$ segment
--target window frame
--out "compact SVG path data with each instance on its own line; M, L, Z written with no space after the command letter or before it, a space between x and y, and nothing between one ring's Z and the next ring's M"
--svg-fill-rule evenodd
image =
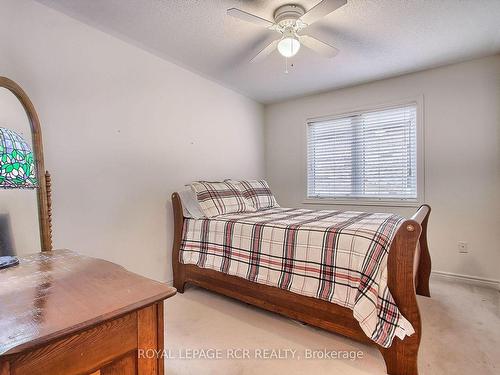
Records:
M315 117L306 118L304 129L304 156L305 164L304 173L305 198L302 204L335 205L366 206L414 207L417 207L424 203L425 197L425 159L424 136L424 99L422 94L421 96L369 106L365 106L347 110L343 110L327 116ZM406 106L408 105L416 105L416 122L417 184L417 198L389 198L385 197L379 198L351 197L347 198L343 197L308 197L308 127L310 123L315 122L332 120L344 117L359 115L368 112Z

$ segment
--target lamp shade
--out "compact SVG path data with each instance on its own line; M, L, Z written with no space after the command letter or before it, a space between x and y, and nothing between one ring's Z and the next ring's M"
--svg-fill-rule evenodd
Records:
M284 36L279 42L277 47L280 54L285 57L288 58L292 57L297 54L301 46L301 45L297 37L293 36Z
M36 175L33 152L27 142L17 133L7 128L0 127L0 188L27 188L32 189L38 186Z

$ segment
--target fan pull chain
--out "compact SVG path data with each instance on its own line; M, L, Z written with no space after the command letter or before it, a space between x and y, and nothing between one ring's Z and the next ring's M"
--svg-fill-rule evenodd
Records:
M285 69L284 73L287 74L288 74L288 59L289 58L285 57Z

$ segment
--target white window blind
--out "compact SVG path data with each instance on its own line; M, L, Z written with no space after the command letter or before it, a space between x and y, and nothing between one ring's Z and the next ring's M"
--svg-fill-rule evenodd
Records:
M307 189L309 198L350 198L417 200L417 110L416 103L399 107L353 114L328 120L312 121L308 123L308 133L307 152L308 164Z

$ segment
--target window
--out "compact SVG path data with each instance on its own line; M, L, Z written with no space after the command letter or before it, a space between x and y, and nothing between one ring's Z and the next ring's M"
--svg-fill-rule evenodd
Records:
M312 120L307 123L307 190L308 198L328 198L338 200L395 201L417 201L417 103L396 107L355 113L324 120Z

